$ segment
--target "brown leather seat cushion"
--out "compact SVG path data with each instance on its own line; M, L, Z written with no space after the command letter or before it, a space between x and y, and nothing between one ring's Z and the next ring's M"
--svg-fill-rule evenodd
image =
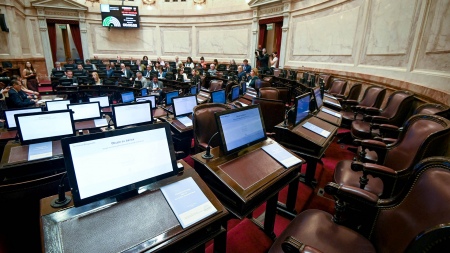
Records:
M368 122L357 120L356 120L352 122L351 129L351 134L354 138L361 139L372 139L372 134L370 130L370 123Z
M338 184L356 187L360 187L359 179L363 173L361 172L356 172L351 169L352 160L341 160L336 166L334 174L334 181ZM369 180L367 184L364 189L379 196L383 193L383 188L384 186L382 180L379 178L375 178L370 175L366 176Z
M309 245L323 252L363 252L365 253L376 252L370 241L356 232L346 227L335 224L332 220L332 215L328 213L318 210L307 210L298 215L281 234L275 242L269 251L269 253L282 253L281 245L287 236L292 236L304 244Z

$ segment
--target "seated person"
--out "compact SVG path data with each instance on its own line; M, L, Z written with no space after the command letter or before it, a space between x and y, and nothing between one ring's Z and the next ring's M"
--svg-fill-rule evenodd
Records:
M52 69L52 73L51 75L53 78L53 73L57 71L63 71L67 70L63 67L62 67L60 62L55 62L55 68Z
M67 74L59 79L61 80L64 79L71 79L73 80L73 84L76 85L78 84L78 80L77 77L74 77L73 74L72 70L66 70L65 74Z
M134 76L134 75L130 69L126 68L125 64L123 63L121 63L120 66L122 73L122 77L129 79L131 81Z
M6 97L8 97L8 93L11 87L12 86L6 86L6 84L2 82L0 82L0 90L1 88L0 95L0 100L5 100Z
M102 85L102 78L101 80L98 74L99 73L95 71L92 73L92 77L94 81L94 85Z
M210 69L208 69L208 73L212 76L215 76L217 71L215 68L215 64L211 64L210 67Z
M158 71L158 79L164 79L166 76L166 72L163 71L163 67L161 66L159 66Z
M185 82L190 81L187 77L186 73L184 73L184 68L181 68L176 75L176 80L181 82Z
M238 82L241 82L243 77L247 76L246 75L246 72L244 71L242 66L238 66L237 69L238 73L237 78L238 76Z
M92 66L92 70L97 70L97 69L94 63L93 65L89 59L88 58L85 62L85 66L86 65Z
M150 64L148 64L146 68L147 69L142 72L142 73L145 78L149 79L152 75L153 70L152 69L152 65Z
M77 64L77 71L81 71L83 77L84 76L88 76L88 71L84 69L82 64Z
M26 93L27 94L29 98L37 98L38 95L39 97L39 92L28 89L23 85L23 80L21 76L16 75L12 75L11 81L15 79L21 82L22 84L22 91Z
M9 97L8 102L8 107L11 108L21 108L26 107L33 106L36 104L37 100L33 99L29 99L27 95L23 90L22 92L22 83L18 80L13 80L12 83L12 88L9 89L8 94Z
M147 79L144 77L143 76L141 71L137 71L136 74L135 82L136 81L140 81L142 86L138 87L134 84L133 83L133 87L138 88L147 88L148 86Z
M106 65L106 72L107 78L108 78L112 77L114 72L114 68L111 67L111 65Z
M259 79L258 74L258 70L257 68L253 68L250 73L251 79L249 80L248 85L249 86L253 88L255 88L256 81Z
M152 91L150 92L158 92L160 96L161 95L163 87L163 82L158 80L159 79L155 76L153 76L152 81L146 84L148 89Z

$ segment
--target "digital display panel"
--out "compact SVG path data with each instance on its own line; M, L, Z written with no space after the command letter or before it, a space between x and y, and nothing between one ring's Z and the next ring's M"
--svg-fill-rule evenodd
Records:
M123 6L117 5L101 4L100 6L102 18L102 26L106 27L127 28L139 28L139 12L137 6Z

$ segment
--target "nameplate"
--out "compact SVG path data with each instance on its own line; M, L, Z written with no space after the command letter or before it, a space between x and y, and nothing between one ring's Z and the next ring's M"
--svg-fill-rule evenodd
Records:
M326 138L330 135L330 132L323 129L309 122L307 122L301 126L309 130Z
M280 163L286 168L288 168L297 164L301 162L302 161L290 153L280 145L278 143L274 143L269 145L262 147L263 150Z
M341 118L341 114L337 113L326 108L323 108L322 106L321 111L322 111L333 116L338 117L336 118Z

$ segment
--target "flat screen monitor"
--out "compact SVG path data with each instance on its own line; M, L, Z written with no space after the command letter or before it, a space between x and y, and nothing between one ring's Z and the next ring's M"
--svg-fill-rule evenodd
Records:
M70 104L70 100L55 100L53 101L46 101L46 105L47 111L65 110L67 110L67 105Z
M56 71L52 71L52 75L55 77L61 78L61 77L65 75L65 71L58 71L54 70Z
M316 103L315 104L317 110L318 110L322 107L323 103L323 99L320 89L320 87L317 87L313 89L313 92Z
M100 4L100 7L102 19L102 26L106 27L127 28L139 28L139 19L140 21L138 7L136 6L112 5L106 4Z
M101 97L95 97L89 98L89 102L98 102L100 103L100 107L102 108L109 107L110 105L109 101L109 97L107 96L103 96Z
M21 143L23 145L58 140L65 137L75 136L75 128L72 117L72 112L69 110L59 110L61 111L42 112L22 114L16 114L14 117L17 125Z
M295 114L294 125L297 125L305 119L308 115L310 111L309 109L311 97L311 93L308 92L308 93L303 94L295 98L295 106L296 106L295 110Z
M59 80L59 84L62 86L72 86L74 82L73 83L73 79L69 78L62 78L60 79Z
M197 95L197 93L198 91L196 86L192 86L190 89L190 94L193 95Z
M151 101L151 103L152 109L156 107L156 96L152 95L151 96L141 97L136 97L136 102L140 102Z
M236 85L232 87L231 90L231 101L234 101L238 99L239 97L240 89L238 85Z
M211 102L214 103L219 103L224 104L226 103L226 99L225 90L218 90L211 93Z
M246 94L247 88L247 86L245 82L241 82L241 95L242 95Z
M148 91L147 88L142 88L141 91L141 96L147 96L148 95Z
M6 122L5 121L7 129L10 130L16 129L16 124L15 120L14 115L19 114L28 113L41 112L43 108L39 107L35 107L37 108L30 108L12 109L4 110L5 114ZM66 109L67 109L67 107L63 108Z
M128 126L133 125L138 125L151 124L153 121L151 106L151 101L142 101L144 102L129 104L121 104L113 105L113 118L115 129Z
M173 103L172 99L175 97L177 97L179 95L178 91L171 91L173 92L166 93L166 106L172 105Z
M197 107L197 97L194 95L187 95L189 96L177 97L173 98L173 107L174 115L175 117L188 115L193 113L193 109L196 105Z
M122 99L122 103L127 103L134 102L135 100L134 93L132 92L126 92L121 94Z
M253 105L232 110L217 112L215 115L222 142L222 149L225 154L227 154L238 151L266 139L266 133L259 105Z
M76 121L80 121L92 119L100 119L101 117L101 113L100 104L97 100L97 102L93 102L74 104L68 104L66 108L73 111L73 120Z
M91 135L85 135L72 138L66 138L61 140L67 174L72 192L74 203L76 207L107 198L112 197L133 191L137 194L138 188L168 177L177 175L178 171L172 141L170 126L167 122L159 124L148 125L99 133Z

